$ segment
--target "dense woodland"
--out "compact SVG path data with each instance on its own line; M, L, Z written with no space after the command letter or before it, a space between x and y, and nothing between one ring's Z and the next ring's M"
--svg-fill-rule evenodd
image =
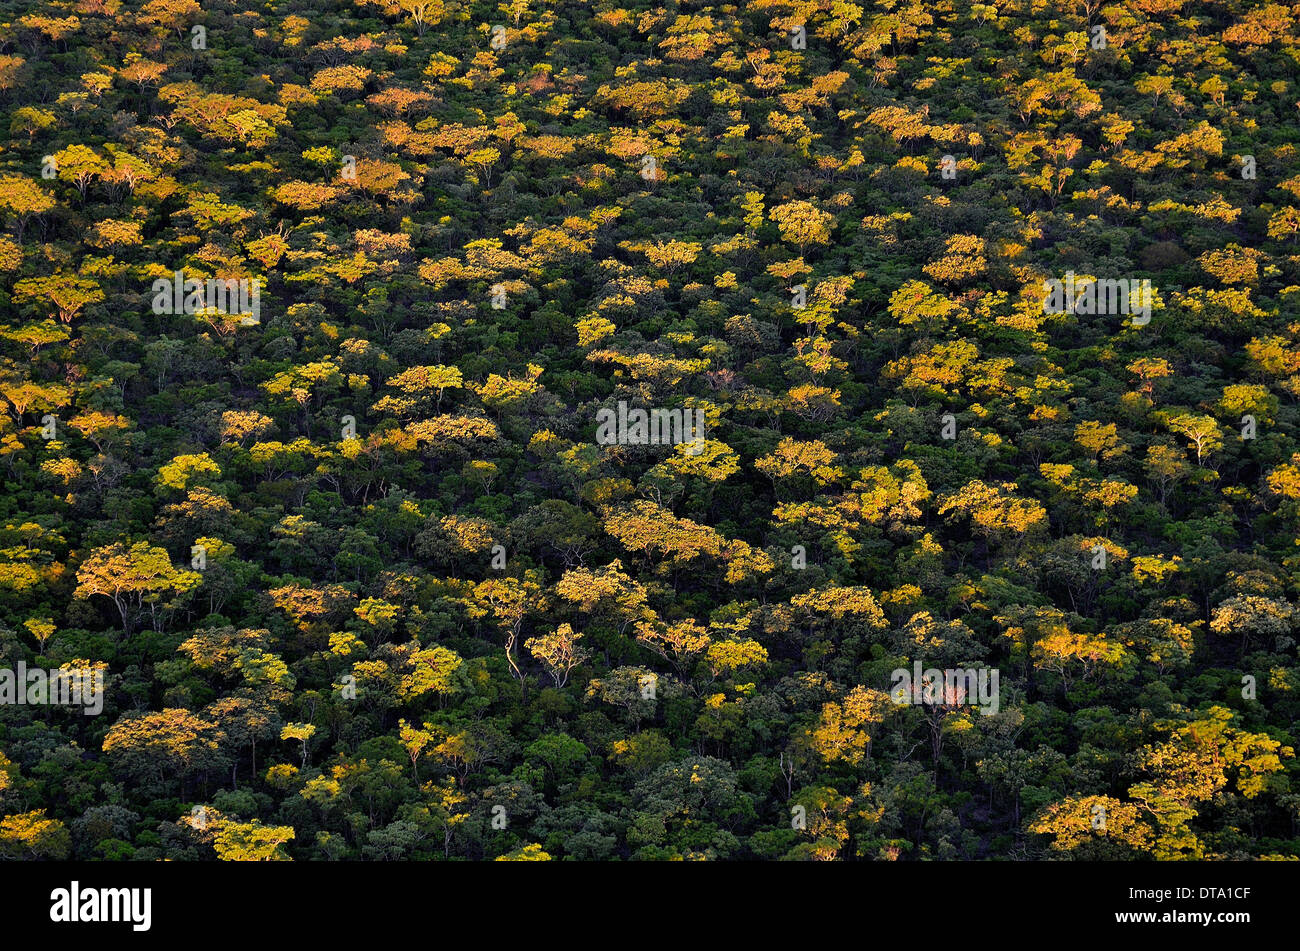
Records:
M1300 855L1295 724L1300 713L1300 154L1300 5L1230 0L757 1L742 3L219 0L2 0L0 36L0 667L95 668L104 677L103 709L0 704L0 857L161 860L561 860L1294 859ZM700 410L708 426L701 446L599 445L595 414L618 405ZM1066 274L1152 281L1153 319L1044 310L1043 283ZM916 664L1000 672L997 713L954 699L895 703L890 672ZM260 313L157 311L154 283L185 277L260 281Z

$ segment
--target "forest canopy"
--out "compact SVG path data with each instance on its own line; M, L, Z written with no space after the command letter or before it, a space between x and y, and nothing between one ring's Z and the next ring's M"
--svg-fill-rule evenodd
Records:
M1242 0L751 1L740 4L425 0L56 0L0 3L0 643L0 850L0 858L97 860L1300 859L1295 723L1300 716L1300 5Z

